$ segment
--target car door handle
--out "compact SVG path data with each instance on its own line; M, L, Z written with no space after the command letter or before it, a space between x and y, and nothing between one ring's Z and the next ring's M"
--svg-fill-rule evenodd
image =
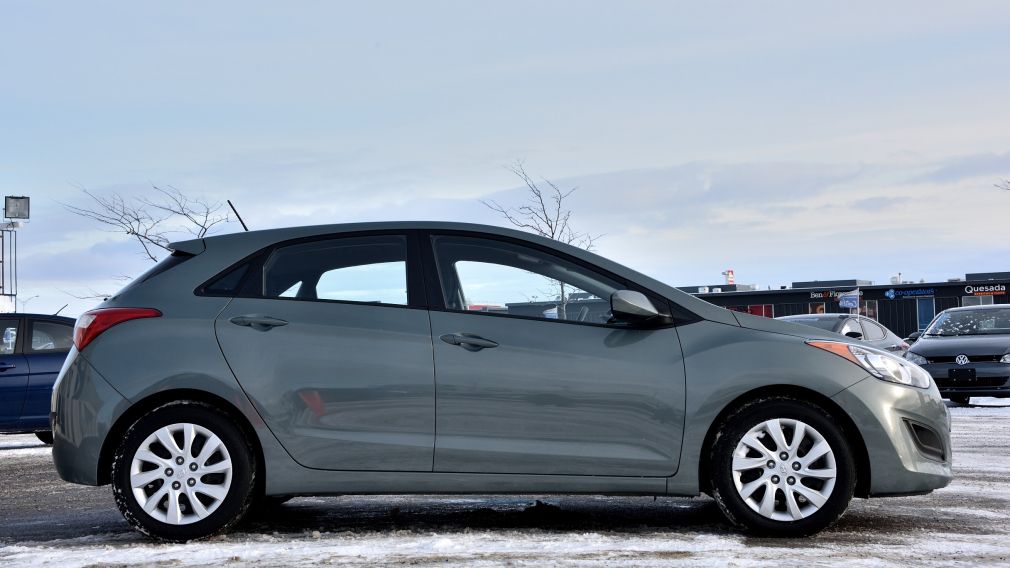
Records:
M11 369L16 368L16 364L12 363L11 363L4 362L0 363L0 372L2 372Z
M229 321L236 325L250 327L259 331L267 331L275 327L283 326L289 323L284 320L268 316L256 315L245 315L231 318Z
M480 337L472 334L460 333L454 334L445 334L440 336L441 340L451 345L455 345L460 346L470 351L478 351L485 348L493 348L499 345L497 342Z

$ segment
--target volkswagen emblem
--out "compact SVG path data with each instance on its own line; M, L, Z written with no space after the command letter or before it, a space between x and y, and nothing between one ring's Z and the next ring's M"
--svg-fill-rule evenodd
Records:
M959 365L965 365L969 363L969 359L967 355L963 354L958 354L955 359L955 363Z

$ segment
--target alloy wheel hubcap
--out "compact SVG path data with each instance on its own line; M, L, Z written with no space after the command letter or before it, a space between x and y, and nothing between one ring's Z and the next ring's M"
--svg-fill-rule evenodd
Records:
M819 510L831 496L837 477L836 461L832 448L817 430L799 420L787 419L771 419L756 425L743 436L733 453L732 468L734 483L739 495L750 508L765 518L780 521L795 521L809 516Z
M144 511L156 520L173 525L184 525L202 520L217 510L229 492L232 479L232 463L226 446L213 432L202 426L189 423L178 423L162 427L147 437L135 452L130 469L130 479L133 496Z

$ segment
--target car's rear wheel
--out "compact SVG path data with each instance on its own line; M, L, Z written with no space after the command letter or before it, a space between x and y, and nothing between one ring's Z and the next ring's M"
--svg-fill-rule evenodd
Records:
M35 432L36 437L42 442L47 445L53 445L54 441L53 434L51 431L43 431L41 432Z
M112 470L113 490L117 505L128 522L143 533L163 540L186 541L206 537L230 528L242 518L254 500L256 462L249 441L229 417L210 405L186 401L166 404L141 417L127 431L113 459Z
M964 395L954 395L948 397L950 401L954 402L956 404L960 405L965 406L969 405L971 397Z
M818 532L837 520L846 509L854 491L856 477L854 460L847 440L837 421L821 408L808 402L786 397L775 397L751 401L732 413L721 425L710 453L712 494L722 511L731 522L757 534L772 536L803 536Z

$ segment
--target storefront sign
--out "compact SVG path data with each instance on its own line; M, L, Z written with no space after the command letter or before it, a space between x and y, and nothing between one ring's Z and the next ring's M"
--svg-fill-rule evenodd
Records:
M898 290L894 289L889 289L884 293L885 297L892 300L898 297L906 297L929 296L935 295L935 289L931 288L923 288L919 289L902 289Z
M965 286L964 290L967 295L976 296L987 296L1006 295L1007 293L1005 284L995 284L991 285L980 285L976 286L970 285Z
M810 299L834 299L837 301L839 296L846 294L852 294L857 291L838 291L830 290L831 291L810 292ZM860 298L863 294L863 291L858 291Z

